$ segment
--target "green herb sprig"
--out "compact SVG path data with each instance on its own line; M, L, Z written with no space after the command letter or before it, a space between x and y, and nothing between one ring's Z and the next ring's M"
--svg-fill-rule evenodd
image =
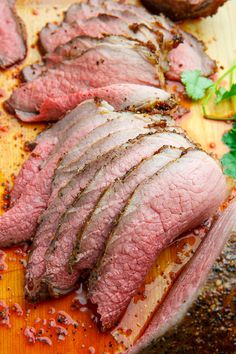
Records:
M185 87L187 95L192 99L197 101L198 100L203 99L202 104L202 110L204 118L212 120L225 121L234 121L233 128L228 132L223 135L222 139L225 144L229 147L230 151L221 158L221 162L224 168L224 173L236 179L236 83L234 83L234 75L236 68L236 62L219 78L214 82L210 79L206 78L202 76L200 70L187 71L183 72L181 76L181 80ZM207 107L209 103L213 96L215 96L215 104L217 105L225 101L230 100L233 106L234 111L225 117L218 117L207 113ZM220 86L221 82L228 76L230 76L230 87L228 90L224 87Z

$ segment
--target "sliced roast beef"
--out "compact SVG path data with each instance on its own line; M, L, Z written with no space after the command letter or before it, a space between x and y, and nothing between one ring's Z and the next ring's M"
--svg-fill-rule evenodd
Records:
M11 205L13 205L20 196L25 189L28 183L32 181L35 175L40 171L42 163L50 154L57 143L62 140L64 135L68 129L75 125L78 121L84 117L87 117L88 119L92 119L94 115L105 113L110 113L113 111L113 107L108 105L105 101L97 102L90 100L79 106L71 112L67 114L63 121L59 122L48 129L44 131L37 137L35 142L36 146L33 151L29 157L23 165L18 175L15 180L13 189L11 192Z
M178 81L181 72L190 69L198 69L202 71L203 75L207 76L213 73L216 67L215 62L210 59L204 52L205 48L196 38L185 32L179 30L178 35L183 37L183 44L176 43L171 46L166 44L170 52L169 57L170 73L168 72L169 77L174 76ZM160 17L151 16L151 15L144 11L140 12L140 8L133 6L129 6L129 10L123 10L123 4L118 4L121 10L117 13L118 9L114 9L119 19L127 22L127 19L138 24L147 23L151 29L154 23L159 25L162 29L158 30L162 32L165 28L164 38L170 42L170 36L165 35L177 29L170 22ZM68 16L66 16L66 21L72 25L73 19L77 20L77 14L79 19L81 14L80 11L79 6L72 5L68 12ZM104 5L104 12L109 13L109 4ZM146 33L143 35L151 41L154 39ZM109 34L118 34L117 32L112 32L112 28L110 28ZM133 14L127 17L127 12ZM96 7L99 14L100 7ZM119 34L126 34L125 32L120 32ZM136 29L140 28L136 24ZM178 47L174 50L172 48L174 47ZM94 11L92 16L95 16ZM176 69L175 75L173 74ZM158 29L154 29L155 32ZM167 67L165 63L166 69L167 71Z
M26 54L26 36L25 27L21 19L17 15L12 1L6 0L1 0L0 5L0 68L4 69L12 65L17 63L25 58Z
M114 146L114 139L112 134L111 136L100 139L97 143L92 146L92 148L87 151L82 158L79 157L78 150L80 151L80 146L76 147L69 152L64 158L59 165L54 177L53 184L52 199L59 189L66 185L71 178L75 175L80 168L81 164L85 163L106 152ZM155 117L155 120L152 120L149 124L147 120L147 126L154 127L154 128L165 127L167 120L163 119L165 117ZM173 127L167 129L175 130L180 128ZM117 132L117 134L122 134L122 128L121 132ZM111 127L109 124L109 128Z
M174 20L182 20L192 18L204 17L211 16L217 12L218 8L224 4L227 0L195 0L169 0L165 1L159 0L143 0L144 5L145 5L152 11L156 13L163 13L170 18Z
M45 280L48 285L49 293L53 296L58 296L71 290L75 285L80 273L78 270L74 270L72 274L68 274L68 262L72 253L73 249L79 241L80 235L86 221L95 208L100 198L106 189L114 182L116 178L120 178L144 159L151 156L163 146L172 144L173 146L184 147L188 147L192 145L185 137L179 134L170 132L159 132L142 136L137 140L132 141L120 148L115 157L98 172L93 180L82 193L79 198L74 204L73 207L68 210L59 224L60 228L57 230L57 234L48 250L47 270Z
M91 217L88 221L81 235L77 251L76 247L73 253L72 263L73 265L75 260L75 268L80 270L93 268L103 253L106 241L108 236L112 230L120 214L127 203L131 195L141 182L151 176L171 161L177 159L182 154L183 150L175 148L163 148L162 150L151 157L141 162L138 166L122 179L118 179L111 187L107 189L97 205Z
M178 47L172 50L169 54L169 69L165 76L169 79L178 81L182 72L189 70L200 70L204 76L208 76L214 73L216 69L216 62L210 59L205 53L205 45L190 34L186 32L182 32L184 40Z
M94 17L93 17L84 21L76 22L70 24L63 22L61 25L57 26L53 24L48 24L40 33L40 43L43 48L45 52L52 52L59 46L68 42L72 39L78 36L87 36L95 38L103 38L106 34L120 35L122 34L134 39L137 39L146 42L150 40L158 46L157 37L153 31L147 29L149 28L144 26L135 27L135 32L129 24L135 22L136 18L127 18L126 22L124 18L120 18L114 15L101 13Z
M130 84L116 84L94 89L82 89L75 93L70 95L46 100L41 107L39 114L34 116L30 115L28 116L24 114L22 115L17 113L20 119L27 122L35 121L54 121L63 118L66 112L75 108L79 104L84 101L93 98L98 98L106 101L112 105L117 111L126 110L136 110L140 111L146 110L164 111L169 109L170 111L174 108L175 103L166 92L151 86Z
M101 317L101 321L104 328L109 328L116 324L125 310L129 302L140 286L160 251L182 233L198 225L214 213L226 194L226 181L218 164L204 152L190 150L177 161L173 162L148 180L140 184L131 198L117 226L109 240L97 274L96 281L92 276L90 284L91 301L98 306L98 312Z
M36 230L37 222L40 215L46 208L51 192L51 184L54 173L59 161L66 152L72 148L86 135L91 131L109 119L109 112L107 115L104 110L104 114L98 114L89 119L85 116L81 117L78 122L67 130L60 141L56 144L48 159L44 163L39 172L35 174L34 179L29 182L26 189L22 194L15 205L0 218L0 247L6 247L12 244L28 240L33 236Z
M208 234L203 240L197 251L189 262L185 267L179 277L155 315L148 327L142 336L133 347L128 350L125 354L152 353L162 352L164 337L161 341L161 337L168 334L181 320L191 304L195 299L207 278L207 276L216 259L219 255L225 243L236 225L236 202L234 201L222 214L212 227Z
M45 261L44 259L46 251L57 230L59 219L91 180L102 165L111 160L112 156L117 154L115 149L130 139L134 138L150 130L148 124L151 120L143 118L133 118L128 116L128 114L124 114L124 117L117 118L117 125L113 124L116 120L115 119L97 128L81 141L80 147L77 148L77 158L80 162L78 164L75 176L64 184L64 188L53 190L48 207L40 219L40 224L33 242L32 252L28 262L26 278L26 292L28 297L32 300L45 297L45 295L40 286L41 282L41 278L45 271ZM102 129L107 132L106 139L98 139L98 134ZM93 141L99 140L93 144ZM114 131L112 134L112 126ZM84 153L87 148L88 150Z
M23 118L26 113L27 119L31 116L36 116L46 102L59 97L69 96L82 88L96 88L117 83L129 83L154 86L158 87L160 84L160 75L156 71L155 65L157 64L156 58L146 46L140 44L135 41L122 38L120 44L115 37L113 45L110 37L110 43L102 43L95 48L92 48L86 51L80 56L63 62L58 64L57 68L48 70L45 74L32 82L24 84L14 92L8 101L8 105L16 112L17 116Z
M78 168L77 167L76 160L77 162L78 151L80 151L80 145L78 145L68 152L61 161L56 171L54 181L56 180L57 176L58 175L63 171L68 172L73 171ZM139 114L136 114L135 117L143 119L151 119L150 127L163 128L173 126L174 129L175 122L171 117L164 115L159 115L143 116ZM99 138L100 139L101 139L107 135L107 128L112 129L113 129L113 125L114 125L118 124L115 122L113 122L108 125L99 127L94 131L94 134L98 134ZM125 116L123 112L122 117L124 117ZM75 163L76 165L73 164Z

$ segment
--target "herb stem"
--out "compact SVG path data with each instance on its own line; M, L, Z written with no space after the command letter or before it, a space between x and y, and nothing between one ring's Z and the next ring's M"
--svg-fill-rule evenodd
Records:
M226 119L222 119L212 118L213 116L208 115L206 109L206 107L214 93L217 89L219 85L224 79L226 77L230 74L230 82L232 81L233 84L233 75L234 71L236 68L236 62L232 67L227 70L221 77L217 79L215 83L210 87L209 92L205 99L203 100L202 105L202 109L204 118L208 119L221 120L235 120L235 118L233 117ZM236 97L234 97L233 99L232 97L233 106L235 109L236 112Z

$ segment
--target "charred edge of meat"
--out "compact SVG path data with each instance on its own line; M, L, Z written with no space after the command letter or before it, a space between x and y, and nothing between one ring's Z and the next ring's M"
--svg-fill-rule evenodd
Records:
M219 7L220 7L228 0L211 0L199 1L200 3L198 6L194 1L194 4L190 4L190 2L186 0L181 2L178 8L173 3L173 7L169 0L167 4L163 1L157 0L142 0L142 2L147 9L152 12L158 14L161 12L163 13L174 21L179 21L194 18L204 17L211 16L217 13Z
M143 114L147 113L152 115L155 114L168 115L172 116L173 112L178 109L178 103L174 95L171 95L169 99L166 101L161 101L157 100L144 106L140 108L138 108L134 106L130 106L126 108L126 111L129 111L137 113L143 113Z

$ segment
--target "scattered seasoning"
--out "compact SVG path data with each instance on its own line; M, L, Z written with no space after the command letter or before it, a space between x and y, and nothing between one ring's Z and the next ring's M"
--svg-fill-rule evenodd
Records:
M43 335L45 331L44 330L43 328L40 328L38 332L38 335Z
M35 142L26 141L24 144L24 151L28 152L32 152L35 148L37 145L37 143Z
M56 332L58 340L64 341L66 336L67 336L68 332L64 327L60 326L56 326Z
M50 328L56 327L56 323L55 319L50 319L48 321L49 325L49 329Z
M8 181L4 182L6 183L2 183L2 185L4 188L2 199L3 199L3 204L2 208L3 210L7 210L10 206L11 201L10 192L10 186Z
M46 344L50 346L52 346L52 340L48 337L44 336L46 337L36 337L36 341Z
M80 312L87 312L88 310L88 308L86 307L81 307L80 310Z
M36 339L36 329L33 327L26 327L24 331L24 336L28 339L26 340L30 343L35 343Z
M89 353L91 354L95 354L96 352L95 348L91 346L88 348Z
M0 301L0 325L1 325L5 326L9 328L11 327L10 320L10 315L9 308L4 301Z
M3 271L8 269L8 267L5 261L6 257L6 253L1 250L0 251L0 271Z
M54 307L50 307L48 311L49 314L54 314L56 311Z
M11 309L14 313L15 311L18 317L19 317L23 316L23 312L24 313L22 308L18 303L14 303Z
M27 261L24 259L20 259L19 261L21 265L22 265L25 269L27 265Z
M27 326L24 331L24 335L27 339L28 342L34 344L36 341L41 342L48 345L52 346L52 342L50 338L48 337L42 337L41 338L40 333L43 334L44 330L42 328L37 336L36 331L37 330L33 327L31 327Z
M73 325L78 322L76 322L76 321L72 319L72 318L69 314L64 311L58 311L58 314L57 319L58 323L69 325Z

